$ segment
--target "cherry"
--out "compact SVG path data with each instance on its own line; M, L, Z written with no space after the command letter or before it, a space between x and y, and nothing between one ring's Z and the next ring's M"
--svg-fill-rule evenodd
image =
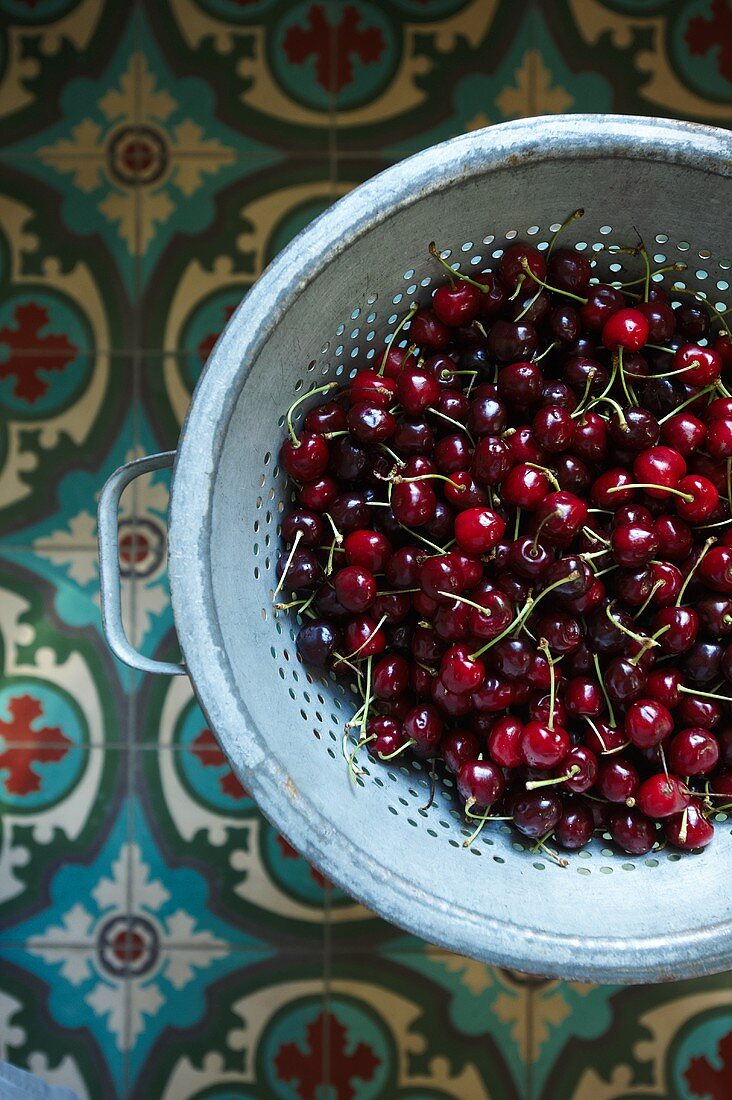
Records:
M367 464L367 456L365 450L355 440L349 437L340 437L333 441L330 455L329 472L339 481L354 481L365 471Z
M393 488L391 499L391 508L398 522L411 527L418 527L428 522L434 517L437 503L435 492L427 481L397 483Z
M545 575L554 562L554 557L553 553L529 536L521 536L511 544L508 554L508 563L512 569L522 577L531 580L536 580Z
M494 646L490 652L492 667L503 679L515 680L524 678L527 674L533 658L533 652L524 640L517 638L506 638Z
M430 425L423 420L410 420L404 419L397 422L397 427L390 441L390 448L401 456L415 456L431 452L435 445L434 434ZM386 452L382 452L381 457L382 461L386 461L387 457Z
M532 428L538 442L545 451L552 454L561 452L566 450L571 446L576 430L575 422L566 410L557 405L545 405L538 410L533 419Z
M648 483L652 486L644 489L648 496L659 499L668 499L668 494L664 492L664 487L674 488L686 472L686 464L680 453L672 448L661 445L649 448L638 455L633 461L633 472L637 481L641 483Z
M490 271L484 271L474 277L474 281L479 283L488 289L480 292L479 307L480 315L484 317L490 317L499 313L505 308L508 296L504 287L494 272Z
M613 557L618 564L626 568L635 568L646 564L653 558L659 547L659 542L655 531L635 524L629 524L613 528L611 542Z
M715 591L725 593L732 592L732 548L725 546L717 546L709 550L701 560L698 569L698 578Z
M676 317L668 304L658 301L640 302L635 308L643 315L648 323L648 333L647 342L662 345L673 336L676 326Z
M473 452L465 435L458 433L454 433L441 438L434 446L434 456L437 467L441 472L449 475L455 471L469 469L473 458Z
M305 548L311 548L317 546L322 542L324 527L322 521L317 513L304 509L295 509L282 520L282 535L285 542L292 544L299 532L300 536L299 545Z
M547 495L550 484L549 479L546 473L526 463L521 463L510 470L503 483L502 490L502 497L506 504L526 510L533 511L542 503Z
M485 666L481 660L472 658L470 654L470 646L463 644L458 644L453 646L443 655L440 667L440 679L447 690L457 694L471 693L479 688L485 677Z
M580 307L580 317L584 327L593 332L601 330L612 315L622 309L625 303L621 292L607 284L597 284L588 288L588 298L586 303Z
M296 480L303 482L313 481L322 476L327 468L330 454L327 442L321 435L309 433L303 433L296 442L288 438L283 442L280 453L280 459L284 468L288 474Z
M436 401L440 392L439 383L434 375L428 371L414 366L406 365L400 373L396 381L396 389L397 397L404 410L408 415L417 416Z
M563 806L561 815L554 829L554 836L561 847L567 850L578 850L584 847L591 838L594 831L594 819L591 810L580 800Z
M372 672L372 685L375 696L380 699L389 701L403 696L408 687L409 677L409 665L405 657L398 654L385 656L375 663Z
M652 820L637 809L623 809L615 812L612 816L610 822L610 833L613 840L621 849L632 855L643 855L651 850L657 838L656 826Z
M446 284L438 288L433 296L432 305L435 314L444 325L457 326L469 323L479 315L482 292L476 287L465 281L457 281L454 285Z
M324 619L316 619L303 625L298 632L296 642L297 651L303 660L318 667L323 667L327 666L340 639L340 633L331 623Z
M347 561L349 565L361 567L375 573L383 571L392 551L389 541L382 533L365 529L350 532L344 540L344 547Z
M633 406L624 410L622 417L618 412L614 413L609 422L608 433L613 443L619 448L630 451L638 452L654 445L658 439L661 430L658 421L648 410Z
M443 733L443 722L437 709L431 704L420 704L409 711L403 722L403 731L407 739L411 739L415 742L413 750L418 757L429 757L435 754Z
M576 794L582 794L588 791L594 786L598 772L598 764L597 757L591 749L583 745L575 745L569 752L559 766L559 771L564 775L569 776L564 784L568 790Z
M501 398L510 405L524 407L538 402L541 396L543 377L540 367L536 364L529 362L514 362L500 369L498 376L498 392Z
M690 850L703 848L712 841L714 833L714 827L704 816L699 807L692 801L684 812L670 816L664 822L664 834L669 843L683 850Z
M571 248L556 248L548 259L547 268L547 281L558 290L576 294L581 296L586 293L592 272L590 262L585 256Z
M566 683L564 690L564 702L568 712L573 717L579 717L584 716L597 717L603 712L605 705L603 694L597 681L587 676L575 676Z
M319 586L322 582L324 574L322 566L313 552L309 550L294 549L292 553L280 559L277 564L277 574L281 579L287 564L287 571L283 585L285 589L294 592L311 591Z
M605 674L605 685L609 696L615 702L626 704L636 700L643 691L646 679L646 675L638 665L634 665L631 660L618 657L608 664Z
M581 323L578 311L572 306L568 304L559 304L550 311L548 319L548 329L553 339L561 343L570 345L574 344L581 334Z
M544 789L538 789L525 792L518 795L513 802L513 818L515 826L523 835L535 839L541 839L554 829L561 817L562 811L562 804L557 795L550 790Z
M457 788L462 798L471 805L475 805L482 810L486 810L502 796L505 786L505 781L499 768L489 761L469 760L462 764L457 774Z
M597 755L605 755L625 745L627 738L622 730L598 721L594 721L587 730L585 738L587 747Z
M450 553L441 556L429 557L420 564L418 574L418 583L425 594L435 600L450 599L451 595L462 591L464 584L464 575L459 563Z
M592 463L601 461L607 454L607 424L598 414L591 411L585 411L581 418L577 421L572 445L574 454L585 461Z
M668 758L669 765L678 775L706 775L715 768L719 760L719 746L715 737L705 729L691 727L676 733L670 744Z
M673 718L669 710L660 702L652 698L646 698L632 703L626 712L624 726L626 736L638 748L650 748L662 742L672 732L674 724Z
M654 527L665 557L675 561L684 561L690 553L693 545L693 535L688 525L676 516L670 515L662 515L654 520Z
M477 761L480 754L480 744L476 735L469 730L452 730L444 736L441 745L441 752L447 768L454 773L459 772L463 764Z
M650 324L644 313L634 308L625 308L615 311L604 323L602 329L602 343L611 350L625 348L631 351L636 351L645 345L649 338Z
M476 554L486 553L494 547L503 536L506 526L504 520L491 509L484 507L472 507L460 512L455 518L454 530L457 543L460 548L467 553Z
M371 613L379 619L384 617L389 624L397 624L403 621L410 612L411 604L408 594L390 593L377 595L371 606ZM392 645L395 643L392 635Z
M673 370L682 373L682 377L685 384L698 388L706 386L716 381L721 373L721 357L713 348L705 347L695 344L684 344L676 351L673 360Z
M658 611L654 617L653 624L654 632L665 631L659 638L659 643L665 652L678 654L690 649L694 642L698 631L698 616L692 608L671 606Z
M498 270L498 276L505 287L510 291L515 289L521 279L530 287L533 281L531 275L535 275L539 280L544 280L547 268L544 254L529 244L517 243L507 247L499 261ZM525 265L528 265L530 274L526 273Z
M379 405L372 402L361 402L352 406L348 413L347 421L350 432L362 443L372 443L383 442L391 438L395 431L397 426L395 418L388 410Z
M363 495L353 492L346 492L338 496L330 503L328 511L337 529L344 535L366 526L370 519L370 510Z
M545 457L545 453L538 443L531 428L527 426L519 426L510 437L509 443L512 457L514 463L542 463Z
M491 640L504 631L513 620L514 615L512 603L504 593L498 590L477 595L475 601L486 611L479 611L475 608L470 609L469 622L470 632L477 638L483 640Z
M692 523L701 523L708 519L716 509L719 499L719 494L716 488L709 479L697 474L689 474L678 482L676 487L679 492L691 498L690 500L680 497L676 498L675 507L680 517Z
M339 602L348 610L352 612L363 612L371 605L376 595L376 582L372 573L359 565L349 565L339 570L336 574L334 580L334 585Z
M545 724L538 721L532 720L524 726L521 743L521 750L524 762L533 767L550 768L562 761L569 751L571 744L568 733L560 727L552 728Z
M637 792L636 801L641 812L654 819L664 818L683 811L690 804L691 796L687 788L677 776L658 773L646 779L640 786Z
M510 447L505 441L496 436L488 435L480 439L475 448L471 469L476 480L485 485L495 486L506 477L513 463ZM449 473L456 469L466 468L461 466L454 466L452 470L443 470ZM444 438L438 445L444 443Z
M419 309L411 319L409 332L410 338L419 345L425 345L431 348L441 349L447 346L450 341L451 335L449 327L442 323L431 309Z
M533 325L522 322L514 322L502 320L498 320L493 323L488 338L488 350L491 356L500 362L507 363L512 361L527 360L537 351L538 339L536 331Z
M470 405L470 410L467 423L469 429L478 436L494 435L500 432L505 428L507 421L507 412L505 404L495 396L491 395L480 395L474 398Z
M729 450L715 454L713 442L710 447L709 433L704 423L696 416L685 410L672 417L663 424L662 431L664 442L683 456L689 456L706 442L706 448L712 457L721 458L732 454L732 445ZM729 423L729 439L732 444L732 422L721 420L713 423L722 425Z
M521 751L521 744L523 732L523 725L517 718L506 716L495 720L491 727L487 742L489 755L494 762L503 768L515 768L523 764L524 758Z
M633 489L627 487L632 485L633 480L630 474L622 467L607 469L595 479L591 491L591 501L596 507L612 509L632 499L633 495Z
M582 499L569 492L561 490L546 495L535 510L537 525L544 540L559 546L564 546L569 544L586 521L588 516L587 505Z
M596 786L599 794L613 803L622 803L632 799L638 789L640 780L637 769L628 761L618 756L600 761L598 769Z

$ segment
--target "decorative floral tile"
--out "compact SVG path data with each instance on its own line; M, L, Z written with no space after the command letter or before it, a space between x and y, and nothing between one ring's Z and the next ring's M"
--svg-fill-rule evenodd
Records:
M96 998L97 1010L90 1004L81 1003L78 995L69 1000L67 982L60 966L46 968L42 978L38 974L38 959L31 949L8 947L0 950L0 1058L33 1073L49 1084L68 1088L78 1094L79 1100L122 1100L125 1095L125 1060L108 1036L105 1021L110 1015L124 1019L126 1012L126 990L102 985L103 995ZM87 969L87 953L85 948L76 948L66 952L66 966L81 974ZM92 1024L76 1015L88 1009Z
M622 1100L631 1095L654 1097L674 1096L688 1100L724 1100L729 1094L732 1065L732 986L728 974L696 980L617 990L606 987L583 987L554 982L538 988L534 1014L540 1029L532 1095L547 1100L560 1096L578 1100ZM564 1004L564 1013L551 1010L547 1028L540 1025L548 1004L557 999Z
M423 956L391 952L383 960L369 953L334 959L329 991L331 1012L342 1028L338 1046L331 1044L331 1071L335 1081L339 1072L347 1075L355 1046L361 1048L361 1082L351 1081L352 1093L342 1092L359 1098L428 1096L464 1100L521 1100L526 1096L526 999L521 980L458 957L428 949Z

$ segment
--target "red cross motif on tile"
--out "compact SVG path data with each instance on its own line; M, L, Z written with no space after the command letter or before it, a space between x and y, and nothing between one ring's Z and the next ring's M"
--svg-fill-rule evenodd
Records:
M307 1049L304 1053L296 1043L287 1043L282 1045L275 1056L275 1068L280 1081L296 1082L296 1089L301 1100L316 1100L320 1086L323 1082L323 1053L326 1026L329 1032L330 1068L330 1087L335 1100L352 1100L357 1094L350 1081L355 1077L365 1082L372 1080L380 1062L370 1045L360 1041L351 1052L347 1053L347 1029L331 1014L320 1013L316 1019L307 1027L306 1036Z
M12 394L32 404L48 390L48 382L40 376L39 371L62 371L76 356L78 351L65 334L40 334L49 321L47 308L31 302L16 307L13 317L15 328L5 326L0 329L0 344L6 344L10 350L10 356L0 362L0 378L16 378Z
M284 41L284 51L292 64L302 64L313 55L316 60L316 76L319 84L326 90L337 93L353 82L354 77L352 55L356 55L364 64L372 63L379 59L385 47L384 37L379 27L361 27L361 14L353 4L343 6L340 24L334 25L327 21L323 4L313 4L308 11L308 22L306 27L294 26L288 29Z
M219 777L219 784L222 792L237 800L247 798L247 793L228 765L226 758L219 747L214 735L210 729L204 728L192 743L190 749L203 767L215 766L219 767L223 764L227 764L227 771Z
M9 699L7 708L11 716L10 721L0 720L0 733L6 746L0 755L0 770L7 769L8 773L2 780L6 794L25 795L39 791L42 779L33 768L34 763L59 762L66 754L72 744L59 727L47 726L37 729L32 728L33 722L44 715L41 704L28 694Z
M719 47L716 62L718 72L728 80L732 82L732 5L729 0L712 0L711 17L697 16L690 21L684 35L691 55L702 56L707 54L715 47Z

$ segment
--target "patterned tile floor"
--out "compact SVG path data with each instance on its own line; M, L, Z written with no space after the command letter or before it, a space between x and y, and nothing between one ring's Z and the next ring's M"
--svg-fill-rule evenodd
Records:
M732 6L729 0L561 0L549 4L486 0L150 0L0 0L0 954L0 1056L76 1090L81 1100L244 1100L371 1100L378 1097L429 1100L624 1100L628 1097L722 1100L732 1093L732 984L727 976L650 988L622 989L528 979L445 953L393 929L330 886L267 824L229 770L185 682L141 678L114 662L100 636L94 512L104 476L136 454L174 447L193 385L220 329L253 280L296 231L351 187L407 153L468 129L536 113L592 110L677 116L732 125ZM144 478L122 503L120 537L128 631L145 653L176 656L165 573L166 474Z

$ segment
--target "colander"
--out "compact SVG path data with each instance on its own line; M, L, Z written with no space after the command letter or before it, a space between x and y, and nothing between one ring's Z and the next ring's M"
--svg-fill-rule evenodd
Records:
M732 965L729 883L732 878L732 819L719 821L714 843L702 854L681 856L665 849L640 858L618 855L600 838L561 868L530 849L508 826L489 825L466 849L467 828L448 778L440 781L431 807L427 766L400 759L381 765L362 752L357 785L350 781L341 751L343 729L357 703L349 687L303 666L295 652L296 621L272 611L279 519L292 494L277 460L285 411L297 395L377 359L412 299L426 300L444 274L427 252L432 239L466 270L494 265L508 241L522 237L545 247L558 222L577 206L587 212L561 239L592 256L597 276L613 279L619 270L609 246L633 244L641 233L657 266L683 258L686 285L724 304L730 297L732 134L698 125L634 117L577 115L531 119L472 132L419 153L358 187L309 226L278 256L233 315L198 383L177 452L144 458L118 470L102 492L99 519L102 596L106 635L116 656L143 671L189 674L206 715L239 779L279 830L330 879L388 920L434 943L478 959L528 972L604 982L649 982L719 971ZM143 658L122 634L117 556L117 506L123 487L142 473L174 464L169 523L169 570L175 621L186 668Z

